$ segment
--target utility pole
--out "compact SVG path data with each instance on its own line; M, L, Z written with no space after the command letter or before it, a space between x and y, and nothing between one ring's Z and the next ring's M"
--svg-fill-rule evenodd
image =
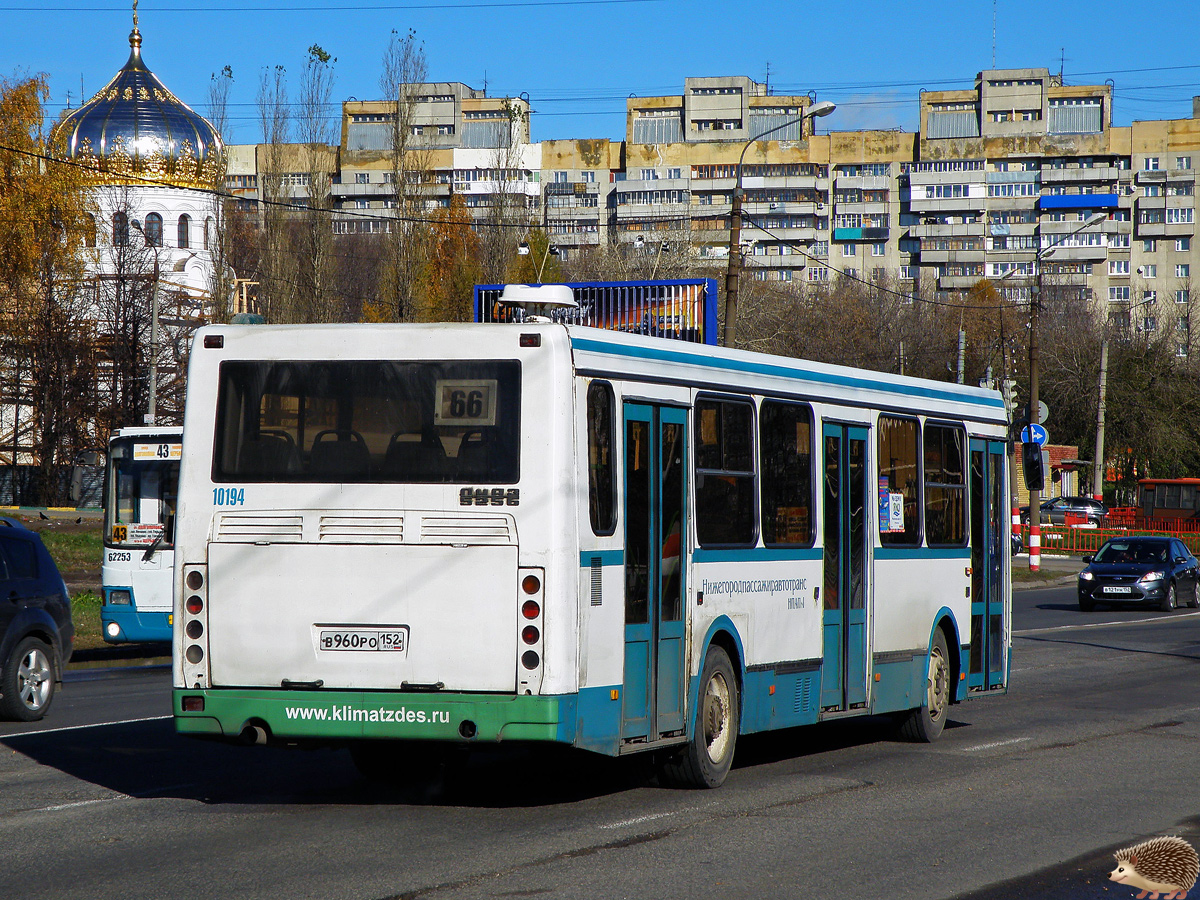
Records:
M1105 472L1104 449L1105 420L1106 408L1106 385L1109 347L1107 338L1103 338L1101 346L1101 355L1099 381L1099 397L1097 423L1095 451L1093 467L1093 497L1098 501L1103 501L1103 485Z

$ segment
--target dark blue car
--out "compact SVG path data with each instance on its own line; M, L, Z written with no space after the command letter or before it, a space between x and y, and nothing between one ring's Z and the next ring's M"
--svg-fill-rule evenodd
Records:
M1155 606L1167 612L1182 604L1194 607L1200 606L1200 598L1197 594L1197 582L1200 577L1200 563L1180 540L1172 537L1135 536L1109 539L1094 556L1084 556L1086 567L1078 576L1078 602L1081 610L1088 611L1100 603L1115 604L1135 603Z
M38 534L14 519L0 517L0 717L25 721L37 720L46 714L52 702L64 668L73 651L74 633L69 595L58 569Z

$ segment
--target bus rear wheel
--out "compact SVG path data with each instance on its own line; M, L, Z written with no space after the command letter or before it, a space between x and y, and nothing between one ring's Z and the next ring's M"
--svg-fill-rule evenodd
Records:
M901 733L906 739L917 742L931 742L937 739L943 731L950 703L951 671L944 634L939 628L935 633L928 660L926 694L925 702L921 707L911 710L901 726Z
M702 671L693 734L688 744L673 754L661 767L661 776L669 783L680 786L714 788L721 785L729 772L734 755L740 718L740 704L737 680L727 652L712 644L708 649Z

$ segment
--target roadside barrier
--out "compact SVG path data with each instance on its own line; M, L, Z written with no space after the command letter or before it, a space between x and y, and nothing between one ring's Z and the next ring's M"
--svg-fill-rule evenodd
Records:
M1193 554L1200 554L1200 531L1194 530L1183 531L1173 528L1169 530L1143 527L1090 527L1042 525L1040 529L1040 550L1051 553L1094 554L1108 539L1136 535L1169 536L1179 538ZM1028 541L1030 527L1026 524L1022 530L1024 540Z

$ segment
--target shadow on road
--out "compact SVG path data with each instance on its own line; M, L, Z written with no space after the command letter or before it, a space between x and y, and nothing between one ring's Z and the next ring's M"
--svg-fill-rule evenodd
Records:
M659 785L653 757L643 754L616 759L558 746L512 744L475 746L468 756L448 758L424 771L399 772L395 783L371 782L358 773L347 750L332 747L242 746L178 736L170 719L2 737L0 745L70 776L125 795L141 798L169 797L211 804L358 804L449 805L484 808L517 808L562 804ZM765 765L851 747L898 741L894 722L886 716L848 720L741 737L735 761L737 769ZM960 727L951 720L946 728Z

